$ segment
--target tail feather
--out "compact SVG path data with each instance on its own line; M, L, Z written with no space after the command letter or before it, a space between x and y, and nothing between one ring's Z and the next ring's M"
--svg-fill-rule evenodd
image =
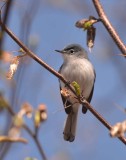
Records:
M73 142L75 138L76 130L77 122L78 108L76 112L72 112L69 114L68 114L65 125L63 135L64 133L64 139L67 141Z

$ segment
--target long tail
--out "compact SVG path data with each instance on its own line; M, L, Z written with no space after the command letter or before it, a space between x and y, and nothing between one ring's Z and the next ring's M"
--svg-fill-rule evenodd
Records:
M69 114L68 114L65 125L63 135L64 133L64 138L66 141L73 142L75 138L76 130L77 122L78 108L78 106L76 110L77 111L72 112Z

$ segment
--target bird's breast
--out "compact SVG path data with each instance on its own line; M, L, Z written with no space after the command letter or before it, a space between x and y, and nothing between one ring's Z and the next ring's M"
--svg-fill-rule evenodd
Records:
M71 60L65 64L64 63L61 69L61 73L65 79L66 79L71 82L75 81L80 85L81 91L86 99L87 97L88 99L88 95L89 96L93 86L95 77L94 69L91 63L86 59L74 59L76 60ZM63 87L64 85L62 82L61 86Z

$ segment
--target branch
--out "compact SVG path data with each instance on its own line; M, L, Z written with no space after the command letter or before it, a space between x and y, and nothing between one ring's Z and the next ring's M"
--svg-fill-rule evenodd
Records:
M99 1L100 0L92 0L93 3L95 7L101 21L107 30L114 41L120 50L122 54L126 56L126 47L122 41L112 25L108 19L104 11L102 6Z
M7 0L7 2L4 3L8 3L6 5L5 13L3 18L3 23L5 25L7 24L7 21L8 21L8 16L9 16L10 11L12 3L13 0ZM1 34L1 38L0 38L0 48L2 50L2 46L4 42L4 30L2 28L1 33L3 33ZM1 51L0 51L1 52ZM1 53L0 54L1 54Z
M98 113L86 100L81 100L81 103L85 105L86 105L86 106L95 117L106 127L109 131L112 130L112 126ZM122 136L117 137L126 145L126 138Z
M41 145L40 146L40 142L39 142L36 134L33 134L29 127L25 124L22 125L24 126L22 126L33 139L35 142L37 146L41 156L43 160L47 160L46 155L44 152L44 151ZM16 138L13 138L5 136L0 136L0 142L6 142L4 141L9 142L18 142L27 143L27 140L24 139L20 137ZM2 96L1 94L0 97L1 102L4 102L5 105L4 108L7 109L10 114L10 115L14 117L16 114L11 107Z
M62 75L57 72L52 68L48 65L36 55L25 46L12 32L13 31L10 31L0 20L0 24L8 34L22 49L32 58L37 62L51 73L54 75L67 85L74 94L76 95L75 91L73 91L73 89L70 85L68 81L65 79L64 78ZM83 100L77 96L76 96L82 105L86 105L87 107L94 116L107 128L109 129L107 130L111 130L112 128L110 124L94 109L86 100ZM117 137L126 145L126 139L124 137L120 136L121 137Z
M29 142L25 139L21 137L16 138L12 137L14 138L7 136L0 136L0 142L18 142L25 143Z
M7 3L4 16L3 21L4 25L5 23L5 26L8 20L8 16L10 12L11 7L13 0L7 0ZM6 2L5 1L5 3L6 3Z
M32 133L32 132L27 125L24 124L23 127L29 134L33 139L35 142L37 146L41 156L43 160L47 160L46 154L45 154L43 149L38 139L37 135Z

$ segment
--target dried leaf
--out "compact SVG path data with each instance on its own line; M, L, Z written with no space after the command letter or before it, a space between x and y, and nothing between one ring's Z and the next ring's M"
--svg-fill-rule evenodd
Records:
M95 37L96 32L96 28L94 28L93 26L91 27L87 30L87 45L89 48L90 51L92 47L93 49Z
M110 131L110 136L113 137L117 137L124 136L124 135L126 131L126 121L121 122L123 123L118 123L114 125Z
M19 63L19 56L18 58L17 56L13 58L11 62L9 70L7 74L7 79L12 79L12 78L17 70Z
M62 96L66 98L68 98L70 95L70 93L68 89L66 88L62 88L61 91L60 91Z

